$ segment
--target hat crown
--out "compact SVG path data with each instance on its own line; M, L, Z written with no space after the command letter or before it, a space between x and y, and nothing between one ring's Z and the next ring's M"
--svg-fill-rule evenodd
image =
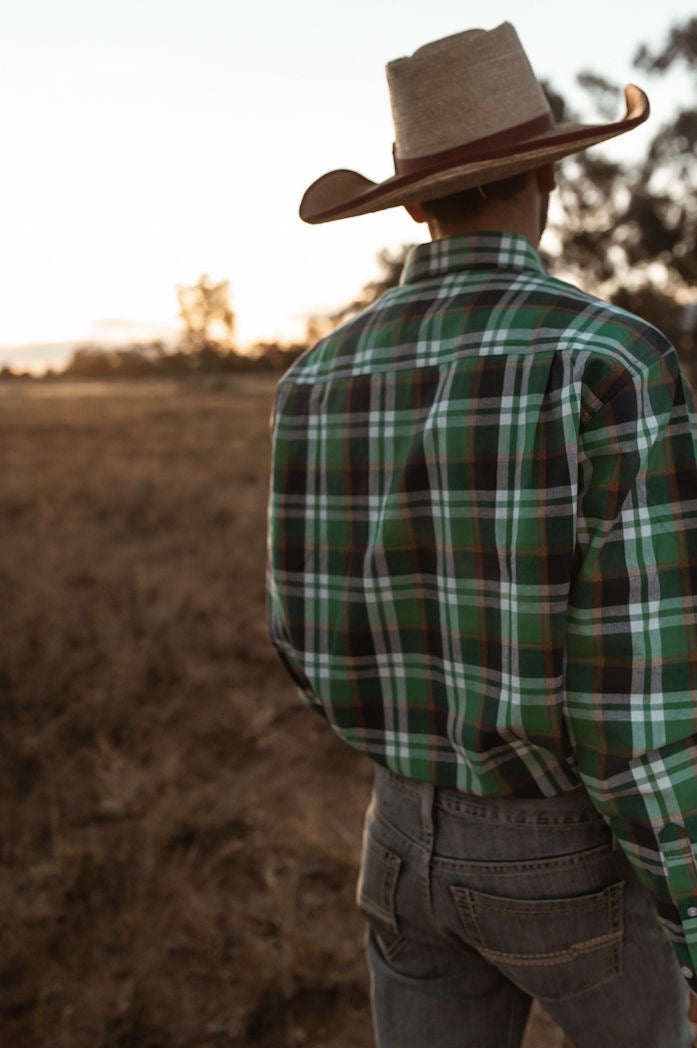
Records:
M395 133L395 155L403 158L420 157L461 146L550 114L550 107L513 26L507 22L489 31L475 29L453 35L423 46L411 56L392 61L386 67Z

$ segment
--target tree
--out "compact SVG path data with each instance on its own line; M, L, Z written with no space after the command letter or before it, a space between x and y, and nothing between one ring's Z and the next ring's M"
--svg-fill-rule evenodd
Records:
M686 283L694 285L697 281L697 108L692 105L680 110L673 121L660 129L653 141L644 173L651 180L651 166L655 171L653 181L657 183L663 174L669 173L671 177L670 187L663 196L661 220L670 233L671 249L671 265ZM697 17L693 17L687 23L673 27L662 50L654 53L642 45L635 57L635 65L649 73L664 72L681 63L691 72L697 74ZM694 91L697 96L697 78Z
M407 244L393 251L384 248L377 253L376 260L380 271L378 276L364 285L356 297L344 307L329 317L333 327L340 324L367 308L386 291L398 285L407 255L412 246Z
M235 327L235 316L230 299L229 281L214 282L207 274L203 274L194 286L177 286L176 291L179 307L179 316L185 326L185 344L188 351L199 352L208 346L228 349L232 347Z
M564 218L553 227L560 246L558 254L544 259L553 271L645 318L665 333L679 352L684 370L694 386L697 382L697 327L695 310L686 304L694 301L694 287L697 282L697 113L693 104L678 111L670 121L657 129L645 159L635 164L622 164L608 158L597 148L569 158L559 170L559 196ZM681 64L689 72L697 72L697 17L672 28L663 47L655 51L643 44L638 50L633 64L648 75L662 74ZM584 71L576 79L593 98L594 107L610 120L615 115L610 107L620 88L592 72ZM552 109L558 120L575 119L560 96L548 88Z
M412 245L404 244L399 248L392 250L385 248L377 252L376 261L380 271L377 277L364 284L356 297L343 307L333 313L326 315L313 314L306 317L305 341L308 345L312 345L329 334L339 326L367 308L389 289L398 285L407 255Z
M584 282L600 288L610 280L617 285L647 285L675 295L678 290L685 291L697 281L697 114L694 105L681 109L671 121L658 129L644 162L627 166L609 160L595 149L568 160L560 179L560 197L565 211L564 224L557 230L562 244L562 263ZM635 55L635 67L649 74L663 73L681 62L690 71L697 71L697 18L691 18L685 25L673 27L663 48L655 53L644 44ZM577 81L592 95L596 108L609 117L609 99L618 95L619 87L590 72L581 72ZM563 101L552 92L550 96L557 118L569 119Z

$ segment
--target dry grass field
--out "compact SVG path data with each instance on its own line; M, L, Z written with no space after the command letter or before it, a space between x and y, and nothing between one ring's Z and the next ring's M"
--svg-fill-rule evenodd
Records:
M0 739L0 923L0 1044L20 1048L292 1048L368 1048L372 1044L360 921L353 904L362 815L370 791L370 768L300 704L266 640L263 591L268 425L275 376L257 374L206 388L147 382L110 386L7 382L0 390L0 605L0 695L3 730ZM563 1041L539 1009L531 1019L525 1048L552 1048Z

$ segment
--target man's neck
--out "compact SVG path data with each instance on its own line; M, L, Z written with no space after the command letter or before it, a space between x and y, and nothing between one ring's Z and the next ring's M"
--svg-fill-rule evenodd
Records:
M452 235L483 232L517 233L527 238L533 246L537 246L546 223L548 193L540 193L532 179L527 188L514 199L503 201L490 200L477 215L463 217L453 221L430 220L428 224L432 241Z

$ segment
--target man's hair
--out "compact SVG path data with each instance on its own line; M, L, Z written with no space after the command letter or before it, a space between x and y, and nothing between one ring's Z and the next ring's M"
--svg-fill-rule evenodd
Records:
M483 210L489 200L502 201L516 196L526 187L530 172L522 172L501 180L423 202L422 207L427 219L436 219L440 221L452 221L465 216L477 215Z

